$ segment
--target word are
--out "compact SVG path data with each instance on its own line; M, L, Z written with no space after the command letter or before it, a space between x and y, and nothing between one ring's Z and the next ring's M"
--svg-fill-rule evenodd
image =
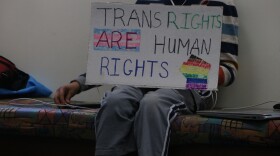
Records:
M168 63L164 61L160 62L155 60L149 60L129 59L125 59L117 58L113 57L111 58L104 56L100 58L100 67L99 71L100 75L105 76L122 76L143 77L153 77L166 78L170 75L167 69L168 67ZM157 70L154 69L158 68L157 69ZM154 72L156 71L157 73Z
M139 51L140 45L141 34L139 29L131 29L133 30L125 29L119 29L115 30L109 29L99 29L95 28L94 31L93 37L94 39L94 49L97 50L105 51L109 50L116 51Z

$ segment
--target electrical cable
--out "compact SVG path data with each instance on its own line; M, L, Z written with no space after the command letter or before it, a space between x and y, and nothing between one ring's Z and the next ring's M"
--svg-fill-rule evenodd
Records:
M16 106L42 106L42 105L50 107L61 108L78 109L91 109L87 107L77 106L70 104L57 104L53 103L45 102L44 101L31 98L18 98L16 99L15 99L8 101L8 104ZM36 102L34 103L29 103L17 102L21 100L28 100L32 102Z
M235 110L240 109L244 109L251 108L263 105L269 103L280 103L279 101L275 101L271 100L273 101L268 101L253 105L246 106L240 107L235 107L223 108L220 109L224 110L234 110L237 109Z
M175 5L175 4L173 0L170 0L171 3L174 7ZM184 0L184 2L180 5L184 5L187 1L188 0Z

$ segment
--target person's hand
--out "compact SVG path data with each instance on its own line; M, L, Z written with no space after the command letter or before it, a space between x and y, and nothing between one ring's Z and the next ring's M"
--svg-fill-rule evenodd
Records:
M80 88L80 84L78 82L74 81L69 84L59 87L56 91L54 95L54 102L57 104L63 104L70 103L71 98L78 93Z

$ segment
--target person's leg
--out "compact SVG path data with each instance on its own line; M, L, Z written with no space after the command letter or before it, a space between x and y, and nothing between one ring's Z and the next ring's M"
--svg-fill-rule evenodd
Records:
M119 86L114 88L112 92L108 92L103 99L101 103L101 107L96 117L96 149L95 156L120 156L128 153L137 150L136 148L133 131L133 125L136 111L138 110L139 105L139 101L142 99L143 95L140 89L134 87L128 86Z
M216 106L217 100L217 91L192 91L194 96L196 100L197 108L197 110L208 110L212 109Z
M134 130L137 144L138 152L138 156L166 156L168 152L169 137L170 131L170 124L177 114L178 110L183 110L187 114L192 114L195 109L194 100L193 96L191 92L186 90L180 93L176 90L168 89L159 89L156 91L147 93L140 102L140 106L135 118Z

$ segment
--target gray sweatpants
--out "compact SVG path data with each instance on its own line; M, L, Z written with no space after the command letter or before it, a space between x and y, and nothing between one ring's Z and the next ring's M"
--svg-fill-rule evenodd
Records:
M170 129L170 124L178 113L193 114L197 108L197 102L201 103L201 99L197 94L192 91L186 90L162 89L142 89L130 86L115 86L111 92L107 92L101 102L101 107L96 117L96 156L120 156L131 152L138 151L138 156L166 156L168 153L168 148Z

